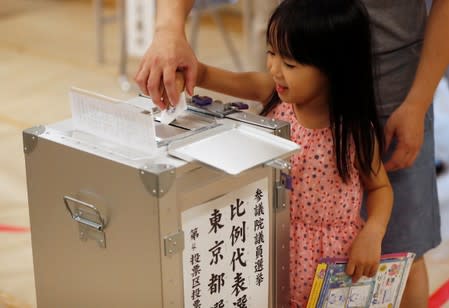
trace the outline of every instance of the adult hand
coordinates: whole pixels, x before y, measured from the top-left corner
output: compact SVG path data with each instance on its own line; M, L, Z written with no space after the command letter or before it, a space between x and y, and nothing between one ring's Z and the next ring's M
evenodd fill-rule
M423 143L424 133L424 122L425 112L411 104L405 102L393 112L387 122L384 129L386 144L386 149L388 149L391 144L393 137L395 137L397 142L396 147L390 158L384 165L387 171L394 171L409 167L413 164L417 157Z
M156 31L151 45L143 57L138 70L135 76L135 80L143 93L152 97L154 103L164 110L168 106L168 102L161 100L163 94L162 92L164 88L171 104L176 105L179 99L179 93L176 89L175 75L176 71L183 71L186 82L186 88L188 93L192 95L196 80L198 62L192 50L185 37L184 33L167 28L161 28Z
M183 73L179 71L177 71L175 75L175 90L178 96L179 94L179 93L183 92L185 88L185 79ZM162 103L166 106L174 106L169 100L168 98L166 89L164 87L162 82L161 85L161 89L162 87L161 96L161 103Z

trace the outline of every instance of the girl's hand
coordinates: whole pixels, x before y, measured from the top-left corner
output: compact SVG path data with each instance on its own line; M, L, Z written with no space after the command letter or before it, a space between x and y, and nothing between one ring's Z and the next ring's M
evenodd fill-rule
M356 282L363 276L371 277L375 275L380 262L382 238L385 230L379 227L367 223L355 239L351 247L348 263L346 269L346 273L352 277L352 281Z

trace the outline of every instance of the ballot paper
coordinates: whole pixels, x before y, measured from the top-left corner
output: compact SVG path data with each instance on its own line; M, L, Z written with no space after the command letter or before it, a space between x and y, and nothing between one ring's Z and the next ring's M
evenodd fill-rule
M76 131L80 131L103 139L104 140L130 148L136 149L148 153L156 153L157 147L154 119L151 110L144 110L138 106L88 91L76 88L72 88L69 93L71 104L73 129Z
M160 121L163 124L168 124L175 120L178 117L187 110L187 105L186 101L185 92L181 92L179 100L178 103L174 106L170 106L161 112Z

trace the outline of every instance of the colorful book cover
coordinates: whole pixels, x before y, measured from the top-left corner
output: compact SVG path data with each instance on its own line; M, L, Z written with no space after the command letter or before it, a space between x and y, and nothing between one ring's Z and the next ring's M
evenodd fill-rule
M414 258L414 253L401 253L397 254L391 254L382 256L378 270L375 276L371 277L362 277L356 283L352 283L352 278L345 273L346 265L346 260L340 259L323 260L317 267L317 273L320 268L320 275L316 275L312 287L307 308L319 307L328 308L392 308L399 307L400 302L410 268ZM322 268L326 268L326 274L322 273Z
M307 308L311 308L316 307L324 280L326 273L328 263L319 263L317 267L315 274L313 283L312 287L307 306Z

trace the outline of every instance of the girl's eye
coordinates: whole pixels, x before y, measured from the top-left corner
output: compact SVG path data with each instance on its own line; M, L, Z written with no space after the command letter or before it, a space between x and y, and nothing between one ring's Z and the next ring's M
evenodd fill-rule
M267 50L267 54L273 56L274 54L274 52L270 50Z
M288 62L284 62L285 65L289 68L294 68L295 66L295 65L287 63Z

